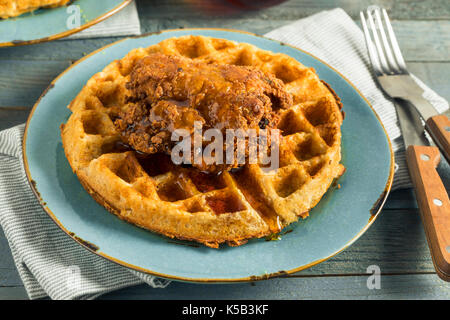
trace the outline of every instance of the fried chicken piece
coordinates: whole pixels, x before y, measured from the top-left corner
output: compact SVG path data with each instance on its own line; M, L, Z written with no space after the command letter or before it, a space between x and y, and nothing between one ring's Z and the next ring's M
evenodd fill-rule
M154 53L140 60L133 69L126 87L130 92L128 99L129 104L126 112L122 112L115 123L124 141L138 151L150 154L161 152L170 153L176 142L171 141L172 132L177 129L186 129L193 135L195 121L202 122L203 131L214 127L225 134L226 129L254 129L277 128L280 110L292 106L292 97L285 89L282 81L271 75L252 68L232 65L208 64L180 56L170 56L158 53ZM221 166L201 164L196 166L203 171L216 172L233 168L239 165L235 163Z

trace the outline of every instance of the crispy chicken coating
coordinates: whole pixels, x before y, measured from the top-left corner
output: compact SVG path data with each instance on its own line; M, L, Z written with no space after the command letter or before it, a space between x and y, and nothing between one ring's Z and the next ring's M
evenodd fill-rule
M248 67L229 65L209 64L180 56L170 56L155 52L138 61L131 73L130 80L126 86L129 91L127 111L121 113L115 124L122 135L122 139L136 150L144 153L151 154L159 152L170 153L176 142L171 141L172 132L177 129L186 129L193 135L195 121L199 121L204 129L217 128L224 136L227 129L254 129L277 128L280 110L292 106L292 96L285 90L283 82L270 74ZM203 171L216 172L240 166L236 163L221 166L201 164L196 166Z

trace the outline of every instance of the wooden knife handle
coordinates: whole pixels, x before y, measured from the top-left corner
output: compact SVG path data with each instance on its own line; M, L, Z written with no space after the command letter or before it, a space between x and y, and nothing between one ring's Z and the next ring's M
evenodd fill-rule
M450 119L446 115L442 114L440 115L434 116L430 118L426 121L426 126L430 134L432 135L433 139L439 147L447 160L450 164Z
M448 195L440 177L437 172L436 168L440 160L440 154L438 148L431 146L409 146L407 150L407 161L410 174L414 185L419 208L427 237L430 250L436 271L440 278L446 281L450 281L450 201Z

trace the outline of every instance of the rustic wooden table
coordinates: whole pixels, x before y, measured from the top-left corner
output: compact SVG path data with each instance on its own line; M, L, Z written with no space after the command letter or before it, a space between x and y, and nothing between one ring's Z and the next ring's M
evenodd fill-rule
M255 283L216 285L192 284L173 282L167 289L153 289L143 285L124 289L102 297L112 299L307 299L311 298L402 299L450 299L450 285L436 277L413 193L410 189L392 192L380 216L373 225L356 243L333 259L294 275ZM137 2L143 32L147 32L184 27L218 27L240 29L260 34L322 10L341 7L359 23L359 11L371 4L382 4L388 11L408 65L411 71L445 98L450 101L450 3L446 0L331 0L261 1L272 4L264 8L252 9L232 5L238 1L214 0L172 0L160 1L142 0ZM25 122L31 107L53 78L82 56L113 41L118 38L61 41L11 48L0 48L0 130ZM13 262L7 241L0 228L0 299L28 299ZM381 288L369 290L367 286L367 268L372 265L380 266L381 273ZM447 178L445 183L448 187L450 182Z

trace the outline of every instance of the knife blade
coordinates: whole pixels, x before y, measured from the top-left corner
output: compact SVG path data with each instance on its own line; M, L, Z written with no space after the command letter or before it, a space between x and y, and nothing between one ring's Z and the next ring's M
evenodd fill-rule
M450 119L444 114L440 114L428 100L423 97L424 91L409 74L399 74L395 75L381 75L377 77L379 83L385 92L390 96L397 99L402 99L408 102L408 107L415 109L425 122L425 126L421 126L421 128L426 130L439 148L446 159L450 164Z
M410 145L431 145L430 141L426 138L425 133L423 129L423 124L419 115L417 111L411 105L408 101L399 99L395 99L395 105L403 139L405 145L405 149Z

